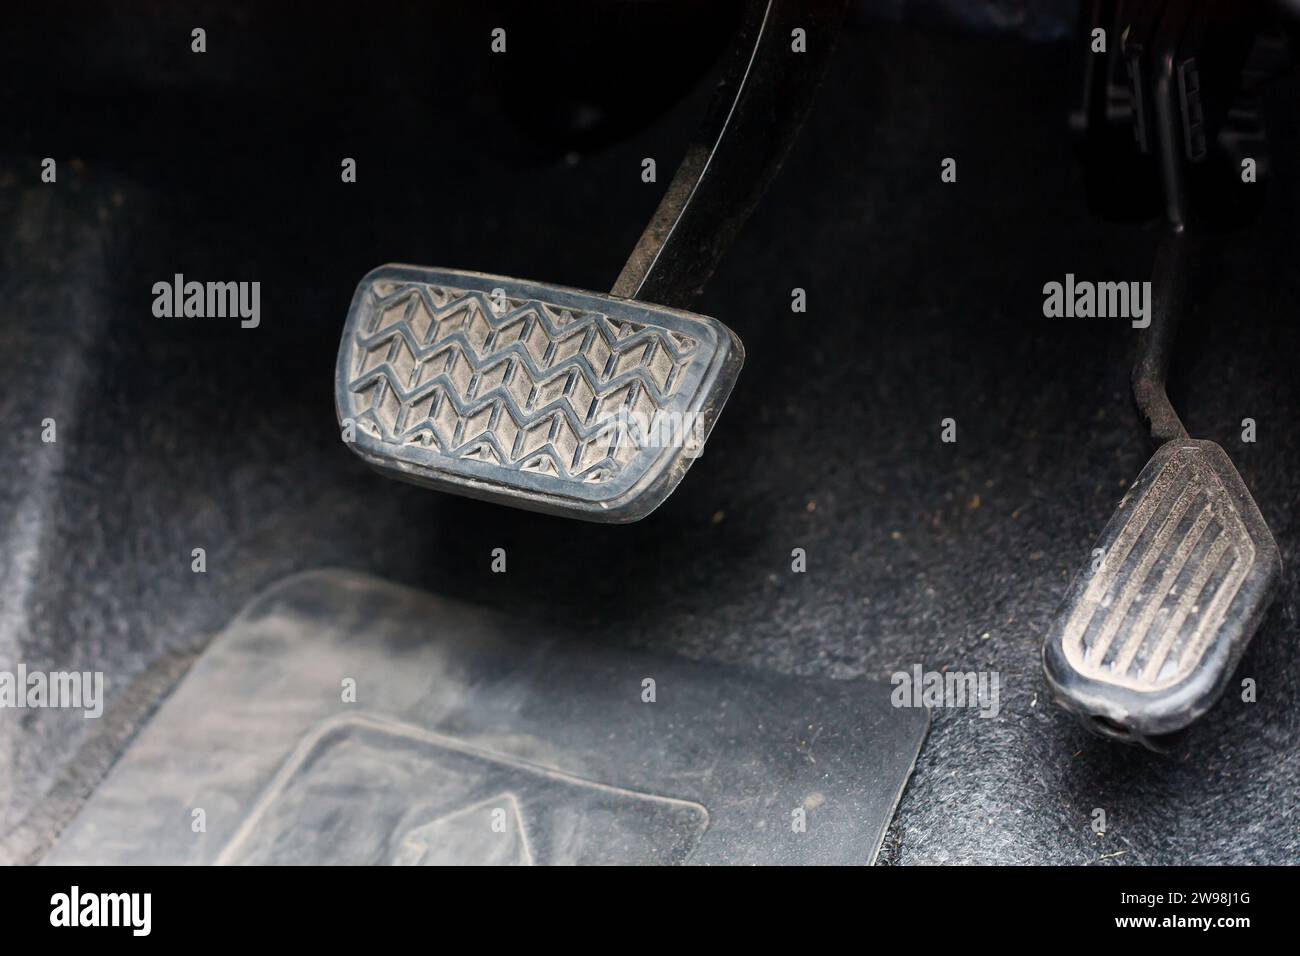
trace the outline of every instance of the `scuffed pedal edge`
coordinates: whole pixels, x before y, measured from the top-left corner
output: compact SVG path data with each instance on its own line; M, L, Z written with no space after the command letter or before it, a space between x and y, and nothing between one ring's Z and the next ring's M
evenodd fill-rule
M646 516L669 496L699 453L731 391L745 356L739 339L721 322L701 315L602 294L474 272L391 264L374 269L359 282L348 313L336 366L336 407L340 423L354 422L353 451L384 474L435 489L526 509L600 522L631 522ZM619 410L640 414L641 420L692 423L692 441L680 443L610 442L610 424Z
M1221 486L1253 547L1249 560L1222 614L1222 622L1184 676L1170 685L1144 691L1124 684L1122 678L1103 679L1099 673L1083 674L1065 642L1084 640L1072 619L1085 602L1094 578L1087 566L1075 577L1043 646L1044 672L1057 703L1090 721L1090 726L1107 736L1143 742L1187 727L1211 708L1223 692L1241 656L1268 609L1281 572L1280 552L1260 512L1229 456L1214 442L1185 439L1172 441L1158 449L1122 501L1095 544L1107 555L1135 511L1140 507L1158 480L1187 459L1208 471ZM1110 614L1109 606L1099 606L1090 613ZM1106 574L1105 564L1096 577Z

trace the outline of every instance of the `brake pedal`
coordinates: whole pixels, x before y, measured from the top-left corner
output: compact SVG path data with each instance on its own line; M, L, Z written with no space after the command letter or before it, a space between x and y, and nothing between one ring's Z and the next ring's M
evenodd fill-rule
M800 126L829 58L847 0L750 0L729 65L713 105L609 295L461 270L385 265L369 273L357 287L344 328L336 365L335 404L345 440L364 460L384 473L441 490L543 512L603 522L637 521L664 501L699 454L744 362L740 339L719 321L687 311L782 161ZM805 47L793 55L789 39L795 27L806 35Z
M701 447L731 389L744 357L739 340L721 323L707 317L593 293L468 272L386 264L361 281L348 314L337 368L336 401L341 421L355 424L351 446L364 460L386 474L441 490L557 514L614 522L642 518L670 494Z

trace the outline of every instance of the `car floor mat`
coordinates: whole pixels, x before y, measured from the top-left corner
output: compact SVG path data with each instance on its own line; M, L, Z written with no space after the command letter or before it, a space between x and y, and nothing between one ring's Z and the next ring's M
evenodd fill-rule
M927 709L892 706L889 686L880 682L808 679L606 647L580 634L343 571L312 571L286 578L254 599L211 644L83 807L44 862L55 864L269 864L870 863L874 860L928 728Z

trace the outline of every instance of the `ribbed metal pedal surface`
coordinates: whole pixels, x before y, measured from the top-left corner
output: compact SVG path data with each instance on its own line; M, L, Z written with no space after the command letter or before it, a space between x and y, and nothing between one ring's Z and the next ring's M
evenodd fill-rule
M650 512L669 495L700 451L744 361L740 342L723 324L704 316L594 293L471 272L386 264L366 275L356 290L342 338L336 375L336 403L341 424L353 424L351 447L369 463L391 475L447 491L526 508L599 521L633 521Z
M1173 731L1191 722L1214 702L1262 617L1281 569L1277 548L1251 496L1227 455L1215 443L1188 439L1169 442L1156 452L1097 541L1093 559L1072 587L1043 650L1046 672L1058 699L1069 708L1104 721L1111 734L1153 735Z

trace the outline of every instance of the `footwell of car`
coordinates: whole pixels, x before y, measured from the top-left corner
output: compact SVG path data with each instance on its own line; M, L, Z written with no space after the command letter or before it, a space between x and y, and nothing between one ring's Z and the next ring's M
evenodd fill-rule
M1296 646L1300 436L1294 427L1300 330L1288 314L1300 292L1292 259L1296 185L1280 175L1264 220L1227 252L1182 336L1172 382L1190 432L1226 446L1274 533L1285 567L1278 597L1237 671L1257 682L1255 703L1232 691L1169 756L1095 739L1049 702L1039 647L1078 564L1149 452L1128 395L1128 329L1112 323L1043 318L1041 284L1069 273L1144 279L1153 236L1089 217L1063 128L1067 90L1062 46L853 23L842 39L805 132L699 305L741 334L748 360L705 453L670 500L639 525L588 526L393 484L370 471L340 443L332 403L334 353L355 282L378 261L478 267L585 288L607 288L663 188L639 183L641 157L671 153L700 108L701 92L617 144L555 158L502 148L503 139L456 131L513 128L499 101L455 76L456 60L388 58L387 97L369 96L369 73L318 85L338 24L325 17L298 25L272 68L212 48L206 80L176 92L197 64L168 64L166 84L114 73L112 42L81 53L86 86L58 83L59 57L13 51L25 96L6 83L5 120L21 131L0 154L0 462L0 665L106 673L104 717L41 709L0 719L0 856L31 860L47 850L187 665L252 595L294 571L332 565L584 634L604 645L785 675L888 683L895 674L965 672L999 675L997 709L940 707L884 841L883 862L1187 863L1293 862L1300 846L1292 815L1300 785L1300 659ZM155 318L150 289L176 275L261 281L262 321ZM184 14L139 27L161 49ZM60 155L58 189L38 181L42 156ZM961 189L940 184L939 162L959 156ZM359 156L358 183L339 188L342 156ZM1258 421L1258 442L1239 441L1244 417ZM806 291L808 313L790 313L793 288ZM1280 152L1298 145L1282 114ZM506 574L491 569L496 548L509 555ZM937 439L950 417L958 440Z

